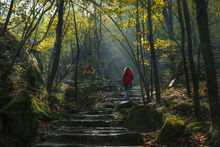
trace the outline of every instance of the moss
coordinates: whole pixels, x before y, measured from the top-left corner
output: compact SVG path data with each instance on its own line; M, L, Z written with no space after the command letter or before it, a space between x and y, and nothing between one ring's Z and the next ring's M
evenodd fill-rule
M28 92L23 91L23 92L18 93L12 100L7 107L7 110L5 114L3 115L7 116L5 120L2 121L8 121L7 126L5 126L9 132L15 135L20 137L23 141L27 141L31 139L34 135L38 126L38 124L35 113L33 111L31 108L31 99L27 93Z
M211 123L208 121L202 121L198 122L194 122L192 123L187 125L187 130L191 132L200 132L207 133L209 130L211 126Z
M173 143L176 142L176 143L180 141L178 140L185 135L185 124L184 120L183 120L176 116L169 116L171 117L167 117L165 122L157 139L160 143L164 144L168 144L168 145Z
M128 114L128 117L125 122L125 126L129 128L130 129L141 132L146 132L155 130L160 129L163 123L163 117L162 113L159 113L154 107L150 106L142 105L144 106L136 106L131 109Z
M128 114L128 113L131 108L122 108L120 109L114 113L115 120L116 119L125 120L127 118Z
M178 101L173 99L168 99L167 102L168 105L171 106L172 106L178 103Z
M167 123L173 125L178 125L183 126L185 122L183 121L185 120L181 120L178 116L171 116L167 118L165 123Z
M54 115L51 111L48 105L47 105L43 102L40 100L36 98L33 98L32 101L32 106L31 104L33 112L35 113L38 119L42 121L46 121L54 119L55 116Z

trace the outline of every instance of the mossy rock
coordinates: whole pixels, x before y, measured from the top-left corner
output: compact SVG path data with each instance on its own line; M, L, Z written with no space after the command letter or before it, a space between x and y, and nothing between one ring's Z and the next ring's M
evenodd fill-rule
M209 130L211 126L211 123L208 121L202 121L198 122L194 122L187 125L187 129L188 131L197 133L198 132L208 133Z
M115 119L124 120L128 117L128 113L131 108L129 109L125 108L123 108L118 110L114 113L114 117Z
M41 121L45 121L54 120L56 117L54 113L52 113L50 107L40 100L36 98L34 98L33 97L31 106L33 111L36 115L39 120Z
M182 116L190 116L194 114L193 108L193 104L191 104L186 102L183 102L176 104L174 108L173 108L175 112L176 113L181 115Z
M129 109L137 105L138 104L133 103L135 102L129 101L122 101L116 104L115 105L115 112L120 111L120 109Z
M178 143L180 138L184 136L185 134L185 124L184 120L182 120L179 118L175 116L170 116L168 117L167 117L165 122L157 139L157 141L158 141L162 144L166 144L168 145L174 143Z
M162 127L163 121L163 117L162 113L158 112L156 108L155 108L151 106L143 105L141 106L136 106L131 109L128 114L128 116L125 122L125 126L132 130L138 131L140 132L144 132L153 131L158 129Z
M8 132L22 139L22 141L29 141L35 135L38 124L36 116L31 107L31 99L27 93L25 92L20 92L14 97L8 105L4 115L6 116L7 120L2 120L7 122L6 126L3 127L6 128Z

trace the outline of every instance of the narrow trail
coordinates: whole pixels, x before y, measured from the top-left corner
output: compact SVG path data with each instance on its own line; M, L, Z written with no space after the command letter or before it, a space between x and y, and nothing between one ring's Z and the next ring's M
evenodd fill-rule
M60 120L52 122L58 129L51 133L46 135L41 138L38 144L32 145L35 147L88 147L97 146L139 146L143 141L141 135L135 132L129 130L123 126L123 121L114 119L114 110L115 104L120 103L118 102L124 101L123 96L119 94L121 97L114 97L108 96L103 98L101 102L104 106L103 111L91 112L80 112L76 114L69 114L69 119L64 120ZM131 91L131 100L136 103L141 103L141 94L140 87L134 87ZM118 93L117 91L113 93Z

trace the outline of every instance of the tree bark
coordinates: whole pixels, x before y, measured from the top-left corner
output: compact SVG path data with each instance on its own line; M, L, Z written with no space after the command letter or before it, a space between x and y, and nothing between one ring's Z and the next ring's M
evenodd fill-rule
M187 89L187 93L188 97L191 97L191 91L189 79L187 64L186 60L185 49L185 30L183 18L182 14L182 10L180 0L176 1L178 2L178 10L179 20L181 28L181 51L183 63L185 76L185 80Z
M77 44L77 53L76 57L75 72L75 79L74 77L75 81L75 101L77 101L78 95L78 67L80 55L80 48L78 34L78 29L77 25L75 12L74 8L74 4L73 6L74 20L75 32L75 36Z
M205 66L207 81L208 92L210 109L211 121L212 126L210 130L210 132L213 136L212 140L211 141L213 144L213 146L220 146L220 107L218 91L217 80L215 65L215 64L211 47L211 42L209 29L208 24L207 4L207 0L195 0L196 6L197 17L197 21L199 32L200 43L200 47L202 51Z
M182 1L184 14L185 20L186 28L188 43L188 53L190 66L192 78L194 93L194 106L195 116L197 120L200 120L201 113L200 108L200 104L198 90L199 90L198 88L199 84L198 86L198 80L196 74L194 61L193 56L192 46L192 42L191 29L189 19L189 14L187 10L187 5L186 0L184 0Z
M14 1L15 0L11 0L10 7L7 15L6 22L4 24L1 34L1 36L4 36L6 31L7 31L7 27L11 17L13 7Z
M137 49L137 60L140 71L139 69L140 79L140 81L142 93L142 99L144 104L145 102L145 97L143 89L144 91L145 89L146 94L149 93L147 89L146 73L144 65L144 60L143 49L141 41L141 33L140 24L139 13L140 15L139 10L139 2L140 1L136 0L136 10L137 8L136 15L136 40L139 44L136 49ZM139 58L140 56L141 58L141 59ZM144 89L143 87L144 85Z
M149 37L148 37L149 39L151 51L151 56L153 65L154 73L154 78L156 93L156 102L160 102L161 101L160 92L160 87L158 73L157 63L156 58L154 46L153 34L152 25L151 10L151 0L148 0L148 21L149 33Z
M48 79L47 88L46 88L48 93L51 93L52 88L54 79L56 74L59 63L61 50L62 46L62 34L63 28L62 30L63 25L63 21L64 7L64 0L60 0L59 4L57 4L58 6L58 21L56 29L56 41L54 45L54 50L55 50L52 66Z

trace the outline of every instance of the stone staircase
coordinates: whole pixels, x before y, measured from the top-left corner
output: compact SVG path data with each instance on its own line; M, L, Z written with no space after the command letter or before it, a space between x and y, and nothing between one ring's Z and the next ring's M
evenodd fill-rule
M34 147L77 147L110 146L122 146L126 147L133 146L140 146L143 144L143 140L142 136L138 133L129 130L123 127L123 120L115 120L113 115L114 109L115 104L119 102L124 100L122 95L121 97L108 97L104 98L102 102L104 105L103 111L91 112L80 112L77 114L69 114L69 119L64 120L60 120L52 122L58 129L53 132L42 137L37 144L31 145ZM131 100L140 103L140 98L138 98L139 94L138 88L133 90L132 92L135 97L132 97Z

